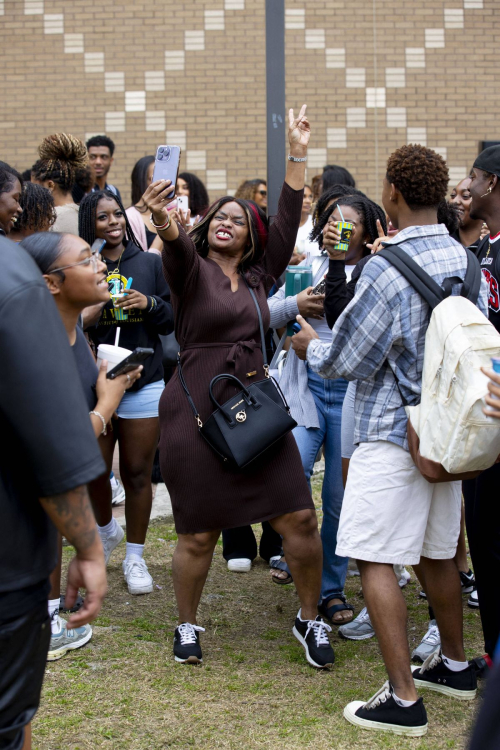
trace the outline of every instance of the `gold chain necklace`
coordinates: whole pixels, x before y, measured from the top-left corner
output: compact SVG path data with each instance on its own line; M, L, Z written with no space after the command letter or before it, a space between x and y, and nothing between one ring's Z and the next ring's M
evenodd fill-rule
M108 272L108 276L111 275L115 274L120 275L120 264L123 254L125 251L126 248L125 245L121 253L116 267L111 273L110 275Z

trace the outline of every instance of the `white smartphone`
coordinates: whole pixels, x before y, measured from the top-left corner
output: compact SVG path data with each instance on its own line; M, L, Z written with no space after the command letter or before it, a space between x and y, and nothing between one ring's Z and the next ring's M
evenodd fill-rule
M185 213L188 211L189 207L189 199L187 195L181 195L177 196L177 207Z

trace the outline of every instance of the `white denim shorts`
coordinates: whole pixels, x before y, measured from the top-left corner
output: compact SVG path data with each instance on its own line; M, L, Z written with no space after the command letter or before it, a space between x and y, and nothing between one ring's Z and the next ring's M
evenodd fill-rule
M399 446L385 441L359 443L351 459L338 529L336 555L369 561L391 564L412 565L418 564L421 556L433 559L451 559L455 556L460 529L461 505L461 481L436 484L431 484L425 480L416 467L409 453Z

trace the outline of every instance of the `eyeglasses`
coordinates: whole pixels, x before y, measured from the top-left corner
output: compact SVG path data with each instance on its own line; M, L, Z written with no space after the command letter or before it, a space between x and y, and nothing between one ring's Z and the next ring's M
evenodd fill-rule
M259 190L258 192L261 196L266 197L267 195L267 191L265 190Z
M49 270L47 273L53 273L65 270L72 267L81 266L87 266L91 263L94 273L97 273L99 269L99 262L102 261L102 255L97 252L92 252L89 256L82 261L54 269Z

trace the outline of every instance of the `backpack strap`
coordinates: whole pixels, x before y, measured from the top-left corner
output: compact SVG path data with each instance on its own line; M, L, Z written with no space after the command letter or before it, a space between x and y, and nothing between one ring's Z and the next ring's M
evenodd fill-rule
M447 295L432 277L428 274L409 256L403 251L395 248L392 243L389 245L384 245L384 249L378 252L377 255L382 257L397 268L415 290L422 296L433 310Z
M447 277L443 282L443 289L438 285L431 276L424 271L414 260L403 251L394 249L397 243L392 243L384 246L383 250L377 253L397 268L400 272L415 289L426 301L433 310L441 301L451 295L453 284L462 284L461 294L475 305L479 296L482 276L480 265L474 253L467 248L465 249L467 256L467 270L463 280L459 277Z

